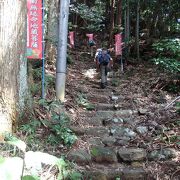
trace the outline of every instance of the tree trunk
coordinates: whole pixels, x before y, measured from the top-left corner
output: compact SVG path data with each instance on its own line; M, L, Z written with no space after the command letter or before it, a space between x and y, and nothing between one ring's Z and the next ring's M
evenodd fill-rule
M126 61L128 59L129 55L129 43L130 29L129 13L129 0L126 1L127 4L126 5L124 19L125 17L125 55Z
M112 0L111 3L111 13L110 18L111 16L110 21L110 34L109 41L109 45L112 46L113 42L113 37L114 23L114 14L115 4L115 0Z
M55 59L57 52L56 52L57 50L56 49L58 37L58 18L59 0L49 0L48 20L47 27L47 35L46 40L47 38L46 52L46 56L49 62L53 62Z
M139 11L140 7L139 0L137 0L136 9L137 7L136 12L136 36L135 40L136 44L135 42L136 45L136 49L135 47L136 51L137 59L139 62Z
M117 20L118 32L120 33L121 32L122 20L122 0L118 0L117 7Z

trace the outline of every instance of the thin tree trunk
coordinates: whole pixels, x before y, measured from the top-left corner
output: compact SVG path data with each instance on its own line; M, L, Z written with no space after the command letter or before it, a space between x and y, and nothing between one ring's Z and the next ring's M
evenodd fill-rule
M114 23L114 14L115 4L115 0L112 0L111 3L111 13L110 18L111 16L110 23L110 32L109 43L111 47L113 43L113 37Z
M130 27L129 14L129 0L127 0L126 2L125 13L124 11L125 25L125 55L126 61L129 57L129 40L130 32L129 27L130 29L129 25Z
M55 60L56 52L56 48L58 36L58 11L59 5L58 7L59 0L49 0L49 7L48 16L47 33L47 38L46 36L47 42L46 51L46 55L49 61L50 62L51 62Z
M117 7L117 24L119 31L120 32L121 32L122 20L122 0L118 0Z
M135 37L136 44L136 48L137 60L139 61L140 58L139 55L140 57L139 52L139 11L140 7L139 0L137 0L136 9L137 7L136 12L136 39Z
M127 51L127 58L129 58L129 47L130 33L130 11L129 4L129 0L127 0L127 46L128 44Z

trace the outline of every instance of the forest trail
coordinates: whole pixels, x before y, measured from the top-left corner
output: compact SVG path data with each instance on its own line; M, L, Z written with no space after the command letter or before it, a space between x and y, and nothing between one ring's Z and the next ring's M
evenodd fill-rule
M162 90L163 82L166 78L164 74L158 71L157 67L147 63L139 65L128 65L124 73L119 73L117 69L109 73L108 80L108 85L106 89L101 89L99 76L95 69L95 65L92 58L84 56L81 57L68 67L67 82L67 90L66 88L67 99L65 106L71 115L73 120L71 124L71 128L78 137L78 140L67 155L68 159L76 164L75 168L83 174L83 179L104 180L115 179L131 180L158 179L167 179L176 178L180 176L179 167L180 158L178 148L180 147L170 140L171 135L179 135L178 126L171 125L176 122L178 117L173 106L164 111L164 107L173 100L173 96Z

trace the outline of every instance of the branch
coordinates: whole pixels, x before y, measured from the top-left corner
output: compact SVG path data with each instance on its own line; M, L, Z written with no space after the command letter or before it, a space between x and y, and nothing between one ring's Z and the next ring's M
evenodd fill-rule
M171 102L164 108L166 110L176 101L180 99L180 96L179 96L176 98Z

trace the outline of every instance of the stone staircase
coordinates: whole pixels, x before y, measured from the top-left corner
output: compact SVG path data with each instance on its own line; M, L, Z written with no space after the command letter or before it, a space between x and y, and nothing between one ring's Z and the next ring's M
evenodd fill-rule
M133 147L128 147L129 142L133 141L137 136L137 132L134 131L134 126L136 122L134 117L138 116L138 110L123 109L121 108L125 108L124 103L125 98L119 95L120 94L114 95L111 87L101 90L98 86L93 86L91 93L87 93L87 97L90 102L94 103L96 107L96 111L90 112L84 112L78 117L80 120L79 125L72 125L71 128L79 137L81 139L85 142L85 146L78 149L71 150L67 155L68 159L78 165L77 169L83 174L83 179L103 180L110 179L127 179L131 180L133 179L142 180L146 179L147 175L146 171L143 168L143 164L147 158L147 154L145 149L141 148L137 148L136 145ZM100 96L97 94L101 94Z
M131 98L127 96L128 92L124 93L121 93L121 87L115 87L111 86L111 79L109 80L107 89L100 89L97 78L92 81L87 81L83 87L88 87L86 88L81 88L81 93L84 93L89 101L95 105L95 111L83 111L78 114L76 118L76 123L71 125L71 128L79 138L77 145L67 154L68 161L69 160L75 164L75 168L83 175L82 180L140 180L153 179L147 168L147 161L158 159L162 156L166 158L170 158L174 157L176 153L170 148L165 149L164 154L162 152L158 154L154 151L150 151L149 147L140 139L144 138L147 143L153 140L147 136L155 125L151 124L147 125L145 122L147 117L152 115L145 109L136 109ZM127 80L121 81L122 86L129 83Z

